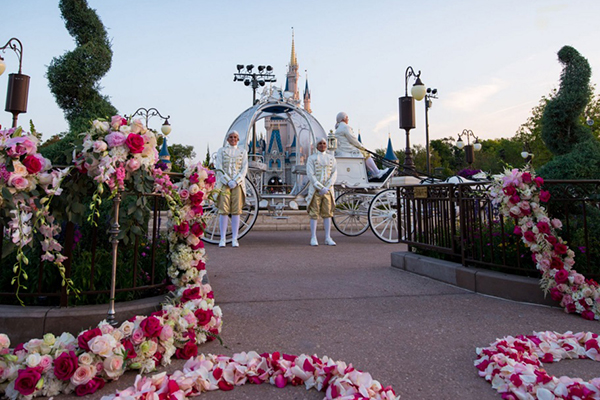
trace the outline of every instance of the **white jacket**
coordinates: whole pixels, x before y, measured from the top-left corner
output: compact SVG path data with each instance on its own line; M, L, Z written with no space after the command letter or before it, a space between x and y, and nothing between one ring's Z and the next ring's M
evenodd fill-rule
M215 163L215 168L217 172L216 190L228 185L229 181L233 180L239 185L240 185L245 195L246 189L245 179L248 168L248 158L247 151L237 146L231 146L228 144L218 150Z
M310 184L307 199L306 197L307 205L310 204L316 192L324 188L329 188L329 191L334 195L334 186L337 176L337 166L335 157L325 152L319 152L317 151L308 158L306 165L307 176L310 180Z
M364 153L360 150L364 150L364 146L359 142L357 137L354 133L351 127L344 122L340 122L336 129L335 134L337 141L337 148L335 151L335 155L341 157L365 157Z

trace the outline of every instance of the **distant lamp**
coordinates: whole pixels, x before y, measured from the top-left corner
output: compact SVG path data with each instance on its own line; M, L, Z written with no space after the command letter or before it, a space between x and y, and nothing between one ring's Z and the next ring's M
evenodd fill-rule
M162 126L161 127L161 131L166 137L171 131L171 126L168 120L168 118L165 118L165 120Z
M522 158L526 159L529 155L529 152L525 151L521 152L521 154Z
M416 81L411 90L411 93L415 100L420 101L425 97L426 93L426 88L424 84L422 82L419 76L418 75Z
M521 156L525 161L526 164L529 164L531 161L534 155L530 150L530 148L529 143L525 142L523 145L523 151L521 152Z
M478 140L477 138L473 146L475 151L480 151L482 149L482 145Z
M459 135L459 137L456 143L456 147L460 149L463 149L465 145L464 142L463 142L461 137Z
M456 147L460 149L464 149L466 162L470 165L475 161L475 157L474 152L481 150L482 146L478 139L475 135L471 130L464 129L461 133L458 134L458 139L456 143ZM467 142L466 146L462 139L463 136L466 136ZM470 138L473 138L475 140L473 144L470 143Z

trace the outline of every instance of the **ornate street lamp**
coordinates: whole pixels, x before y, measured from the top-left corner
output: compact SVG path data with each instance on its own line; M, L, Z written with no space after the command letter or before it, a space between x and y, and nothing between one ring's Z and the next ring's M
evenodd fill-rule
M475 159L474 151L481 151L482 146L478 139L475 135L472 130L463 129L462 133L458 133L458 139L456 143L456 147L460 149L464 148L466 161L469 165L470 168ZM463 136L466 136L467 144L465 145L462 139ZM475 141L472 145L470 142L471 136Z
M7 88L7 97L5 111L13 113L13 120L12 127L16 127L17 125L18 114L27 112L27 107L30 76L22 74L22 60L23 46L19 39L15 38L11 38L0 50L4 52L6 48L10 48L16 53L19 60L19 66L18 73L13 73L9 74L9 80ZM0 76L5 71L6 65L3 58L0 55Z
M437 89L427 88L426 92L425 101L425 121L426 143L426 159L427 175L431 175L430 157L429 136L428 112L429 108L431 108L432 104L432 99L437 99Z
M166 164L170 164L170 155L168 151L167 142L167 137L171 131L171 126L168 120L170 116L165 117L155 108L139 108L130 117L125 116L125 118L130 119L137 115L141 116L145 118L145 124L148 128L148 122L151 117L158 116L164 120L163 124L161 127L161 131L163 138L163 143L160 150L159 155L159 159Z
M406 133L406 142L405 157L403 167L404 172L414 172L414 163L410 146L410 129L415 128L415 115L414 100L420 101L425 97L426 91L425 86L420 79L421 71L416 74L410 65L405 72L405 96L399 98L399 123L400 129L404 129ZM411 76L415 77L416 80L411 90L412 96L408 96L408 81Z
M255 105L257 101L256 96L256 90L259 86L263 86L268 82L276 82L276 78L273 72L273 68L269 65L265 66L260 64L255 71L254 69L254 65L250 64L246 66L239 64L236 66L237 71L234 75L234 82L243 82L245 86L251 86L253 90L253 105ZM253 124L252 141L252 156L256 157L256 133L255 124Z

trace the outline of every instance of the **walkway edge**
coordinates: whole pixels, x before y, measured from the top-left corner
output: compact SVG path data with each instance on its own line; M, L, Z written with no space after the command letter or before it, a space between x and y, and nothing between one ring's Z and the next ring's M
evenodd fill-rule
M99 305L82 306L61 308L57 307L46 307L32 306L28 307L0 305L0 332L8 335L11 342L11 347L34 338L42 338L44 334L51 333L59 335L66 331L76 336L83 330L93 327L106 318L109 308L107 304ZM136 315L147 315L159 309L160 303L164 301L166 295L161 295L148 298L119 303L115 303L115 320L122 322Z
M512 275L488 270L469 267L465 267L460 264L415 254L410 252L392 252L391 257L391 266L413 273L424 276L475 292L516 301L559 307L559 303L545 296L539 285L539 279Z

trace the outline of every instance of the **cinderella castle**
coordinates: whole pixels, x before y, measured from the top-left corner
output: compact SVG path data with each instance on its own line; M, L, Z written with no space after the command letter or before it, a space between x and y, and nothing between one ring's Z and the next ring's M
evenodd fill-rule
M298 160L302 165L306 156L297 152L296 137L289 121L283 118L273 116L265 118L265 128L266 134L257 139L256 148L257 155L261 156L267 167L267 172L264 177L265 188L272 193L288 193L291 188L292 176L292 168ZM300 98L299 81L299 66L295 50L294 37L292 33L291 56L287 71L284 91L289 97L288 101L310 113L311 96L307 78L302 99Z

